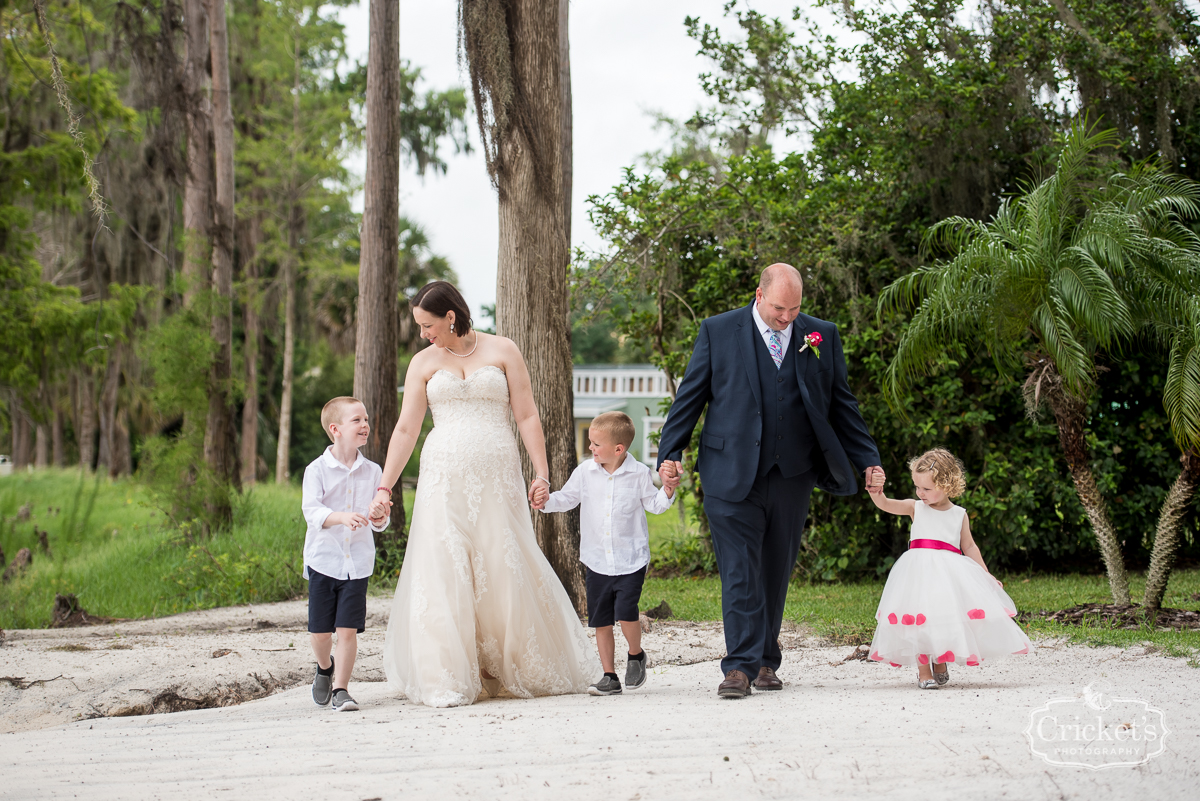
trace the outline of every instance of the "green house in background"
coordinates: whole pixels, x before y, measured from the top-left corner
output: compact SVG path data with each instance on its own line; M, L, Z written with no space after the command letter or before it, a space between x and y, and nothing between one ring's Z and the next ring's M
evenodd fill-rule
M588 429L595 416L607 411L622 411L632 419L636 429L635 439L629 450L630 454L653 468L657 458L657 445L650 441L649 436L660 429L666 416L659 411L660 401L672 397L666 375L654 365L613 365L593 364L574 366L574 410L577 456L581 461L591 455L588 446Z

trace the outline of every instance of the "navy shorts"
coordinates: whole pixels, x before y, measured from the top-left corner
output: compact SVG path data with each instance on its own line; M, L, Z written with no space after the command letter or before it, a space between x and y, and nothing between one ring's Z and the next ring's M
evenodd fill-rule
M639 604L647 568L644 567L630 574L611 576L595 572L588 567L586 577L586 592L589 617L588 625L593 628L612 626L615 621L634 622L640 620Z
M336 628L354 628L361 634L365 629L368 579L334 579L309 568L309 615L308 632L313 633L333 633Z

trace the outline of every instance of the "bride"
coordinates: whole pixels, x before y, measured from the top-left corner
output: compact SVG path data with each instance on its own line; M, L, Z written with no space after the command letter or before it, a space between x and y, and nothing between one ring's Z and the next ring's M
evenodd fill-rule
M385 638L384 665L390 687L413 701L440 708L474 703L484 686L494 697L502 686L518 698L583 692L601 671L568 596L536 543L528 503L549 493L544 436L521 351L508 339L473 331L466 303L454 285L438 280L423 287L412 300L413 316L431 346L415 354L407 371L402 409L389 444L381 485L372 504L372 517L391 505L389 492L413 452L428 405L435 421L421 452L419 478L406 551ZM517 446L509 424L510 409L537 476L525 492Z

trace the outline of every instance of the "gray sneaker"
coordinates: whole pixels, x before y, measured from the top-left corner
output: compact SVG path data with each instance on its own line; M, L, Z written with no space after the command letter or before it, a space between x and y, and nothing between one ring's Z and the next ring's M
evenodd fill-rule
M589 687L588 691L589 695L598 696L620 694L622 691L620 681L606 674L601 680Z
M627 662L627 667L625 675L625 686L631 689L635 689L640 687L645 683L647 676L647 668L648 658L643 650L643 659L639 660L630 658Z
M320 707L324 707L330 703L332 695L332 685L333 677L332 672L328 675L322 675L318 669L312 684L312 697L315 704ZM333 658L330 656L331 664L331 670L333 667Z
M359 710L358 704L349 694L345 689L336 689L333 694L332 707L334 711L355 711Z

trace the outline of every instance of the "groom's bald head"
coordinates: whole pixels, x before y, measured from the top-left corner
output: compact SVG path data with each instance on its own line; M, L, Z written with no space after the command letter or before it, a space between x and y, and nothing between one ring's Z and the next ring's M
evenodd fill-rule
M800 272L792 266L785 263L775 263L764 269L760 275L759 287L765 294L775 282L783 282L791 284L798 291L803 292L803 281Z
M790 265L783 263L775 263L764 269L760 276L760 282L756 294L756 305L760 316L773 330L784 330L799 313L803 289L803 281L799 271Z

